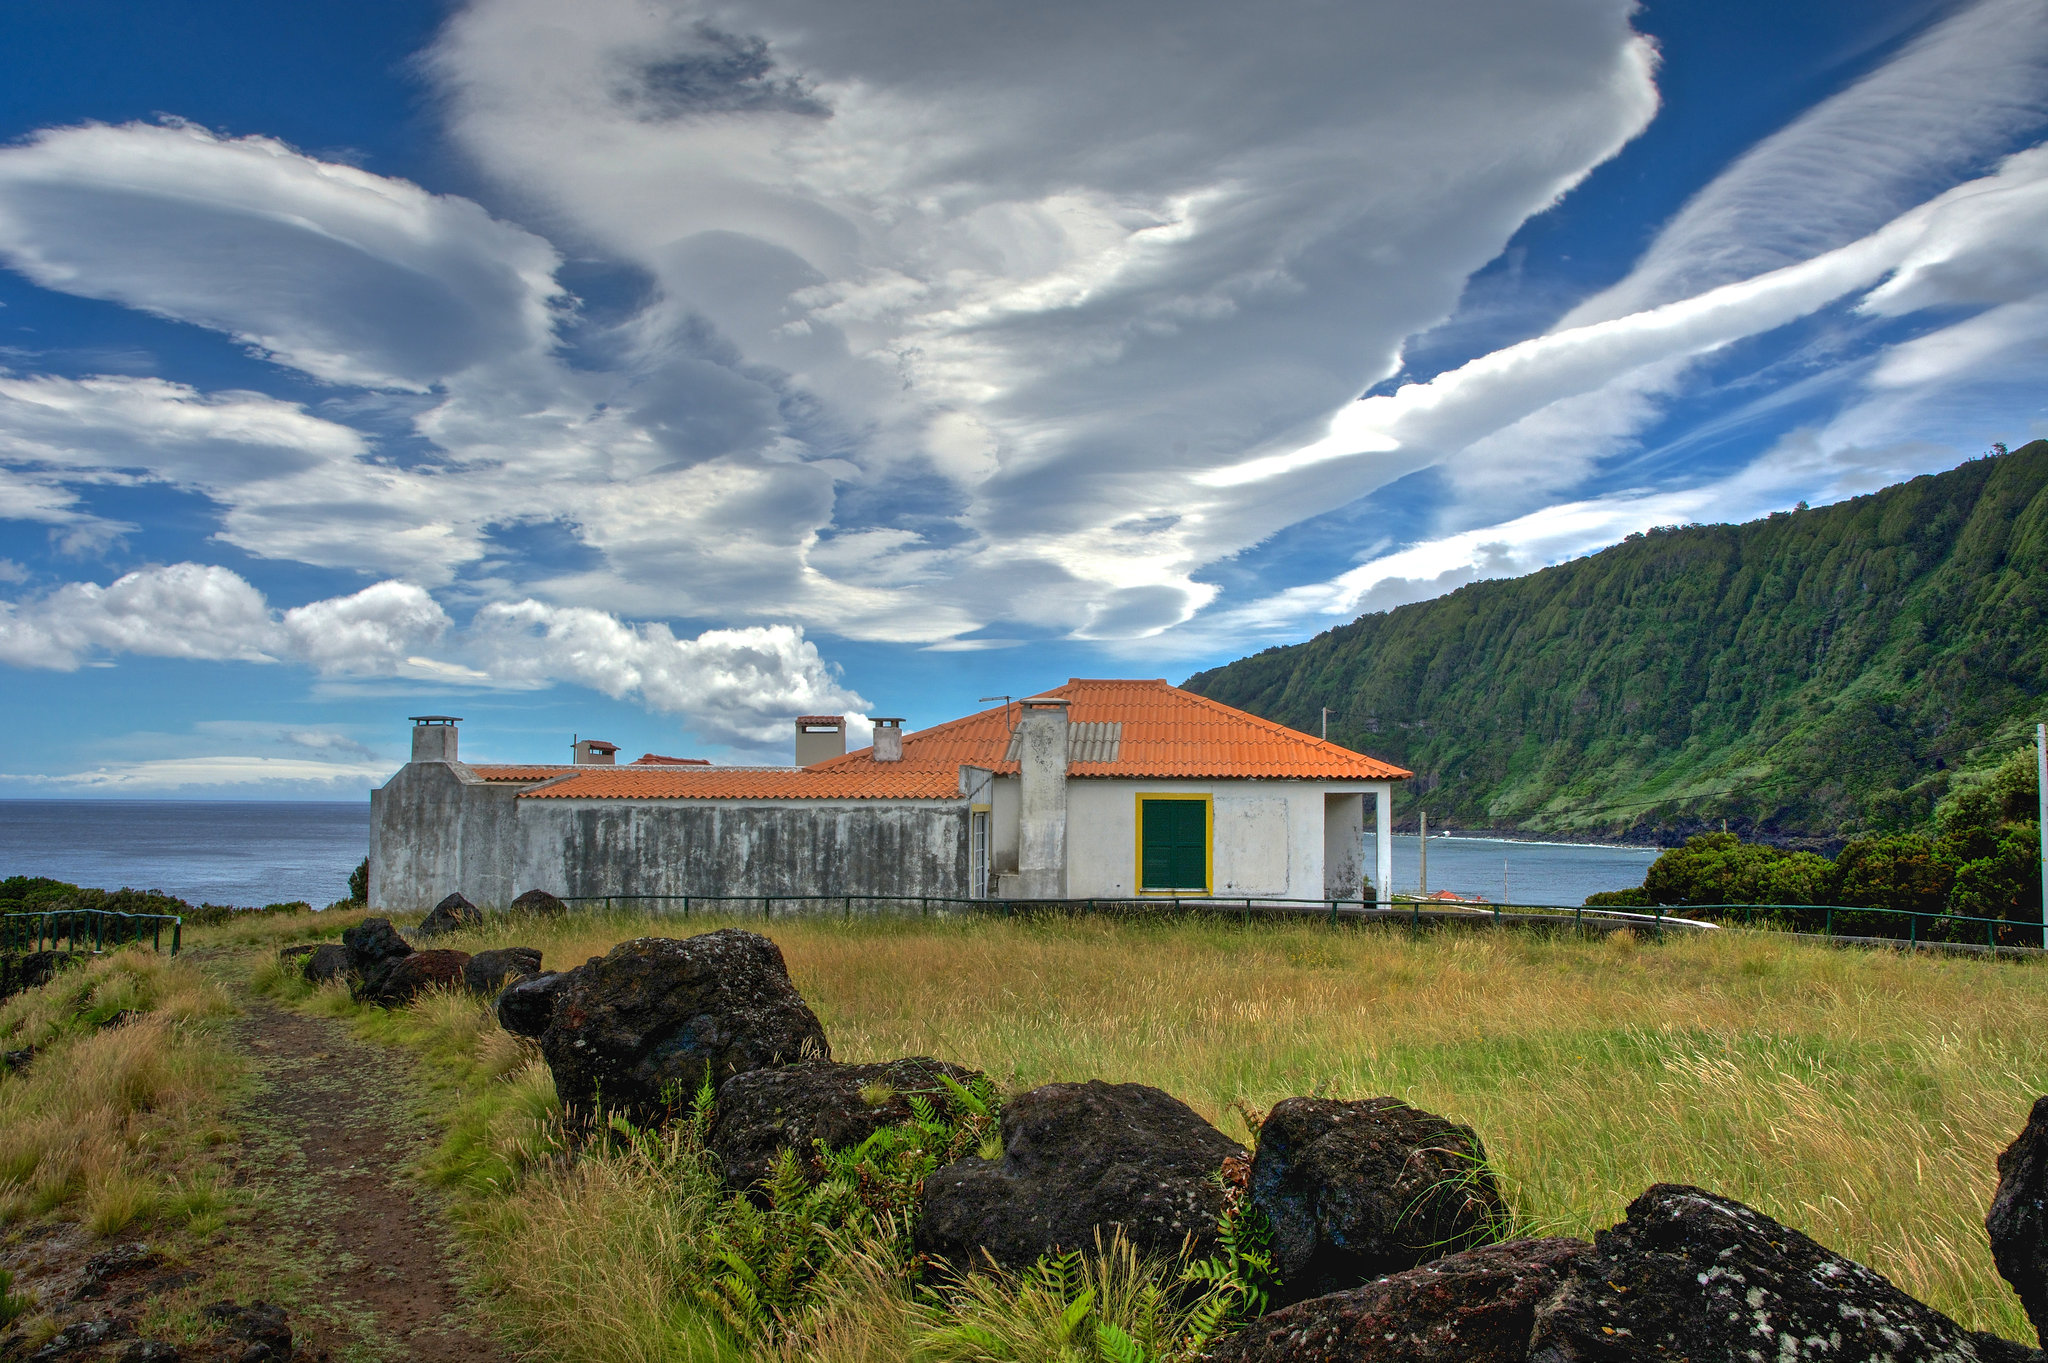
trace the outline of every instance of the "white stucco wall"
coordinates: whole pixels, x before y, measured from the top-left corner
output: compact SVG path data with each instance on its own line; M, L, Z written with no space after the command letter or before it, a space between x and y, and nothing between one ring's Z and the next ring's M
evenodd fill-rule
M1137 780L1077 778L1068 781L1068 895L1075 898L1132 896L1137 892L1137 800L1140 794L1205 794L1211 797L1213 812L1213 894L1313 898L1325 897L1325 793L1341 789L1310 782L1239 780Z

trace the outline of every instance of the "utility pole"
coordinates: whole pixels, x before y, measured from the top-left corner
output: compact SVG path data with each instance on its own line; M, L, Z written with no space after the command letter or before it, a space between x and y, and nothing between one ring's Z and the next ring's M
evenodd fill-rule
M2037 724L2037 831L2041 853L2041 872L2043 903L2043 946L2048 949L2048 724Z
M1428 895L1427 882L1427 850L1428 830L1426 809L1419 812L1420 824L1419 851L1420 880L1419 887L1420 897L1426 899Z

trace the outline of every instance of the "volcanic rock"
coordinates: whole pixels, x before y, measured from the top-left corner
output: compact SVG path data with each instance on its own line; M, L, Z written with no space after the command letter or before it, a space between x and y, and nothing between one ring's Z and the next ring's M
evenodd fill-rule
M415 930L415 937L433 937L480 924L484 918L482 911L460 893L451 893L436 905Z
M1691 1363L1802 1363L1806 1360L1913 1360L1917 1363L1967 1363L2029 1356L2025 1347L1970 1331L1901 1291L1881 1275L1742 1204L1692 1187L1660 1183L1631 1203L1625 1221L1596 1235L1594 1250L1573 1261L1564 1287L1536 1309L1529 1363L1639 1363L1683 1358Z
M877 1131L912 1120L911 1096L923 1095L939 1117L949 1117L955 1108L951 1092L940 1080L941 1074L964 1087L981 1077L976 1071L926 1056L879 1063L847 1064L819 1061L753 1070L727 1078L717 1089L715 1115L708 1142L730 1187L747 1190L764 1178L779 1151L795 1149L802 1165L812 1168L816 1141L834 1150L854 1147Z
M305 978L315 983L348 979L355 973L354 956L348 946L336 943L327 943L317 947L305 957L302 968Z
M1536 1306L1558 1289L1570 1265L1593 1247L1572 1239L1529 1239L1467 1250L1340 1292L1314 1297L1260 1317L1208 1351L1209 1363L1525 1363Z
M1197 1256L1211 1251L1225 1196L1215 1177L1225 1159L1245 1152L1179 1100L1153 1087L1093 1081L1047 1085L1012 1098L1001 1113L1002 1158L994 1161L970 1156L943 1167L927 1178L915 1239L918 1250L944 1257L963 1270L982 1261L984 1254L1007 1267L1026 1267L1049 1249L1093 1250L1099 1231L1105 1240L1118 1228L1140 1253L1176 1253L1189 1241Z
M497 996L495 1011L501 1026L513 1034L537 1039L545 1033L551 1021L556 997L569 978L565 972L546 972L513 982Z
M240 1363L281 1363L292 1356L293 1340L285 1312L277 1306L259 1300L245 1307L227 1300L207 1305L200 1314L209 1322L221 1328L224 1335L247 1346L238 1355Z
M542 916L555 916L566 912L568 906L560 898L549 892L537 888L526 891L514 899L508 907L510 912Z
M587 1109L600 1103L644 1120L662 1114L673 1100L688 1101L707 1077L716 1085L735 1073L830 1056L822 1026L789 979L780 949L768 938L740 929L724 929L686 939L643 938L627 941L569 973L559 990L541 1045L564 1105Z
M2048 1095L2035 1101L2024 1129L1997 1159L1999 1182L1985 1221L1996 1268L2017 1293L2043 1347L2048 1349Z
M540 973L542 954L538 949L526 947L507 947L487 950L471 956L464 970L464 985L471 993L496 995L510 981L530 978Z
M1507 1212L1479 1139L1471 1129L1387 1097L1356 1101L1292 1098L1275 1105L1262 1125L1251 1174L1251 1196L1273 1225L1275 1267L1291 1300L1342 1290L1490 1240Z
M357 1000L388 1008L401 1007L429 990L459 988L464 985L464 969L471 958L468 953L455 950L435 949L415 952L396 961L372 980L366 978L356 990Z

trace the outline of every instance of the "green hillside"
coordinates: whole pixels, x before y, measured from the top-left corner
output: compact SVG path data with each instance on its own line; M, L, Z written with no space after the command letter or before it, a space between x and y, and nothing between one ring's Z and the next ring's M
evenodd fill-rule
M2048 441L1827 507L1776 513L1755 523L1664 528L1524 578L1474 584L1442 598L1367 616L1298 645L1279 647L1191 677L1186 688L1310 732L1331 706L1330 738L1414 769L1403 822L1424 806L1437 826L1670 835L1714 827L1781 840L1826 840L1923 822L1958 771L1997 765L2048 710Z

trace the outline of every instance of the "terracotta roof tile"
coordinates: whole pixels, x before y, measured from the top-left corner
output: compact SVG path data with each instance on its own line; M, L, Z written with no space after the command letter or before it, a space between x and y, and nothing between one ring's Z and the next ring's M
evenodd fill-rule
M940 770L864 762L859 770L826 772L813 768L666 767L658 766L585 767L519 794L519 798L777 800L960 799L957 769Z
M1113 761L1073 761L1071 777L1201 778L1226 777L1341 781L1407 779L1412 772L1155 680L1075 679L1042 695L1070 700L1070 725L1119 725ZM903 736L901 770L924 769L954 777L959 765L974 765L1007 774L1017 771L1017 761L1007 758L1016 706L1003 706ZM868 748L807 767L812 772L876 770ZM1098 729L1082 751L1104 751L1108 737Z

